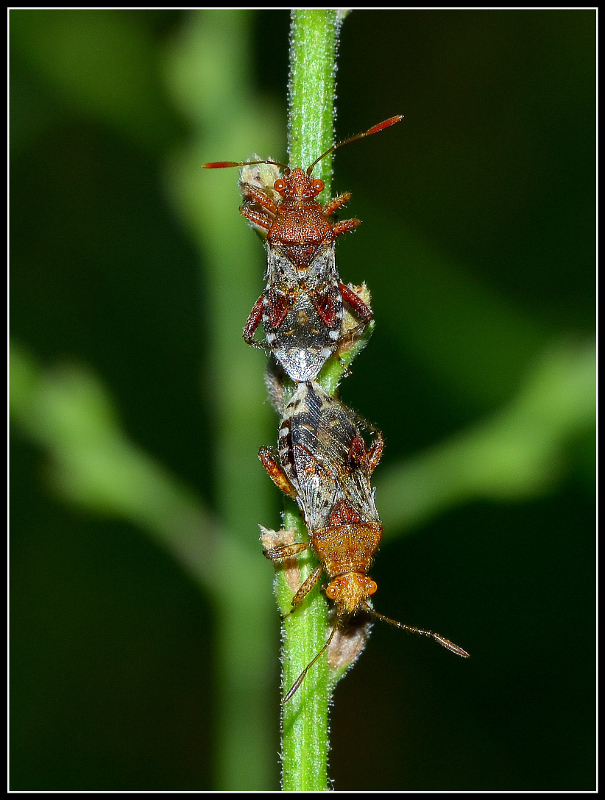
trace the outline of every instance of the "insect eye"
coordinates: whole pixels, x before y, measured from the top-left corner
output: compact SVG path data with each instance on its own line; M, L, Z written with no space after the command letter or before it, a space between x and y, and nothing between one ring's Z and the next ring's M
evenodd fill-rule
M320 179L316 179L315 181L314 179L312 186L313 186L313 190L315 194L319 194L323 190L325 186L324 182Z
M280 178L276 180L274 184L274 188L277 192L281 194L285 189L286 184L284 180Z
M367 589L368 595L372 595L376 592L378 587L375 581L371 580L368 581Z

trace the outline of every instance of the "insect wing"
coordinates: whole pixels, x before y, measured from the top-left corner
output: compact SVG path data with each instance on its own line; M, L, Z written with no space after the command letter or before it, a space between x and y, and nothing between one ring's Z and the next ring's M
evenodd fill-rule
M292 435L308 447L331 477L338 489L337 494L351 507L369 522L380 522L374 500L374 494L370 481L370 465L367 455L365 443L351 413L346 407L323 391L319 385L311 384L306 389L303 402L304 412L300 412L291 422Z
M329 395L317 384L313 382L297 392L302 398L298 412L290 423L293 433L325 466L328 471L335 476L339 476L350 467L351 442L361 436L349 413L343 405Z
M335 264L333 243L324 243L318 249L309 266L304 269L297 267L280 246L269 247L267 271L267 286L264 294L263 323L268 346L291 379L298 383L314 380L326 361L336 349L340 335L343 313L342 297L338 289Z
M279 327L272 329L267 323L265 330L268 344L275 356L291 379L299 383L315 379L326 361L335 350L338 338L338 331L334 331L334 337L326 328L308 295L303 292L298 292L293 304L288 310ZM277 319L277 312L269 302L266 314L263 315L263 320Z
M317 528L325 525L335 503L338 492L338 488L331 475L307 448L299 444L294 444L292 450L293 465L297 478L298 501L304 513L306 524L311 532Z

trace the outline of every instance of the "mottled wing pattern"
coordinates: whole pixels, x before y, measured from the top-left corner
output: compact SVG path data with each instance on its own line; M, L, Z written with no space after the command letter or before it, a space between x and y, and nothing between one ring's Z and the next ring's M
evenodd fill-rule
M370 480L370 472L365 452L365 444L350 412L341 404L329 396L316 384L300 384L285 410L280 431L280 459L289 478L297 487L308 525L314 530L324 525L332 510L343 503L368 521L379 521Z
M310 531L327 524L338 495L338 486L333 477L320 462L307 448L295 442L292 447L293 463L298 482L298 502L304 514L306 524Z
M319 385L315 384L308 387L307 400L310 415L314 420L317 439L317 449L313 451L326 467L327 471L335 476L340 495L369 521L378 521L379 517L374 501L374 492L371 486L369 465L367 459L365 443L352 413L342 404L323 391Z
M262 319L268 346L291 379L298 383L314 380L326 361L336 350L341 332L343 313L343 302L338 286L334 252L334 242L328 241L319 245L309 265L300 271L279 245L269 248L267 267L267 283L263 298L263 312Z

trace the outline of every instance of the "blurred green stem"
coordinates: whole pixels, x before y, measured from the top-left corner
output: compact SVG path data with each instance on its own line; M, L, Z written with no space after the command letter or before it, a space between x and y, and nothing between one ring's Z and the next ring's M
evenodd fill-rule
M212 457L217 514L229 535L215 539L212 564L221 580L216 592L217 690L218 733L216 737L217 787L223 791L265 790L274 783L276 770L274 755L277 737L270 709L275 708L275 685L270 679L275 669L275 638L279 624L271 596L271 568L260 551L258 523L270 518L272 489L257 459L258 448L270 435L269 413L262 376L262 356L242 341L242 328L258 291L263 269L261 251L238 212L237 174L226 172L220 176L201 169L203 162L218 158L243 158L251 146L267 147L268 110L254 102L252 89L247 85L249 13L219 10L193 13L168 53L166 77L174 99L191 123L194 135L189 148L173 155L168 172L169 189L204 258L200 302L204 327L200 334L207 346L208 359L203 368L214 425L213 443L199 459Z
M108 391L90 369L79 365L66 365L43 369L24 348L12 343L10 355L10 406L12 420L52 458L48 474L54 489L65 499L79 507L128 521L144 530L172 555L195 580L202 591L212 593L216 580L208 556L219 526L192 491L185 487L160 464L129 440L122 428Z
M429 519L453 506L478 499L486 499L501 502L517 501L546 493L558 482L569 461L565 450L594 429L596 409L596 355L594 342L576 342L565 340L551 343L536 361L519 390L509 403L484 420L421 453L382 469L376 481L381 517L385 529L384 540L417 527Z

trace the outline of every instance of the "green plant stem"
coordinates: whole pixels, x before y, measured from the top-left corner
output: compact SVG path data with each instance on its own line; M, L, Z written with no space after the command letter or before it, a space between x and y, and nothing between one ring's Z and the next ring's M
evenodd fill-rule
M292 16L290 51L289 163L293 166L308 166L334 143L335 62L341 15L337 10L294 10ZM328 667L325 658L321 658L283 709L282 736L282 788L286 791L314 791L327 789L328 718L329 682ZM282 689L285 693L327 640L327 604L316 586L301 607L287 617L284 624ZM295 528L299 540L307 536L298 511L288 510L284 516L284 528ZM314 175L325 182L325 198L330 197L331 156L318 163ZM286 587L284 578L278 578L278 593L283 613L287 613L293 592ZM301 580L305 579L314 565L311 557L301 559Z

